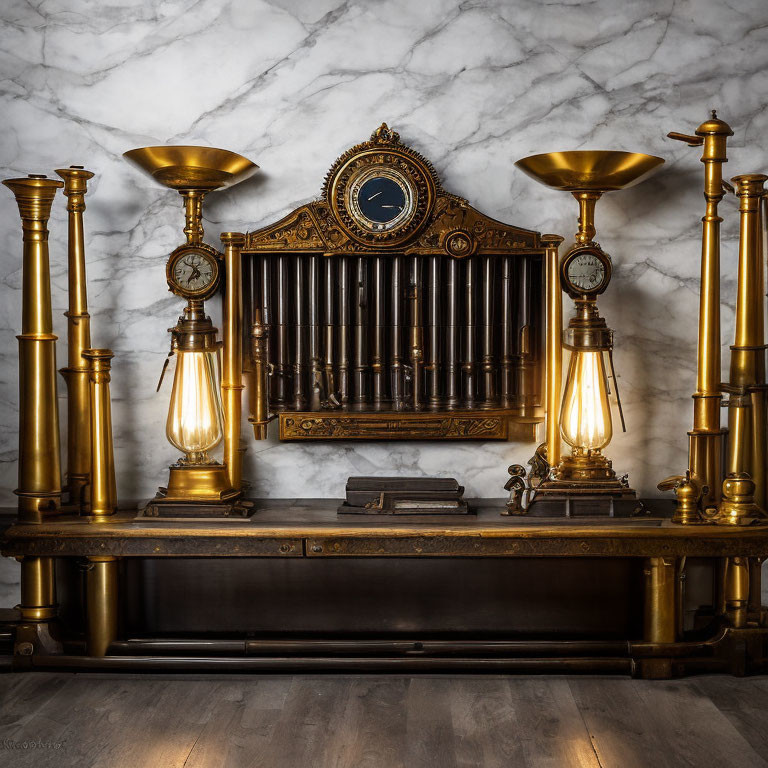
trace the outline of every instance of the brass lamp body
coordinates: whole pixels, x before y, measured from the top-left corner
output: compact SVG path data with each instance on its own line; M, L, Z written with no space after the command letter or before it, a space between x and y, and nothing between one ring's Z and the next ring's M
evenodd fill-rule
M177 325L172 330L172 354L176 354L177 366L167 428L168 439L186 455L170 468L169 481L141 513L139 517L223 517L247 515L252 506L243 500L242 457L244 450L239 440L242 415L242 306L239 250L245 240L243 235L225 233L222 238L225 248L226 289L224 298L223 369L219 391L218 375L214 371L214 357L222 345L216 340L217 330L205 314L203 301L216 293L219 279L197 292L182 288L174 279L174 254L180 257L185 249L205 249L217 274L221 254L203 243L202 204L207 192L230 186L252 175L259 167L240 155L216 148L189 146L159 146L131 150L123 156L159 183L180 193L184 202L186 244L175 251L168 263L167 274L170 290L189 301ZM210 460L206 453L224 438L224 464ZM186 429L184 421L192 421L192 428ZM191 387L193 393L179 391Z

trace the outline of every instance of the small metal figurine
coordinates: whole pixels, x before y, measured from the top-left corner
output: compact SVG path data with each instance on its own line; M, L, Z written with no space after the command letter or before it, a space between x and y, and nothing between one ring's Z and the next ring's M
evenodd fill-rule
M525 514L528 503L527 497L528 491L528 486L526 480L526 470L521 464L514 464L508 467L508 471L510 478L504 486L505 490L509 491L509 498L506 504L506 511L501 514L512 515L518 515Z
M527 462L531 469L528 476L525 468L518 464L511 465L508 469L510 478L505 485L505 489L511 493L506 505L506 511L501 514L514 515L525 514L534 499L537 488L551 476L552 468L547 459L547 443L542 443L537 448L533 457Z

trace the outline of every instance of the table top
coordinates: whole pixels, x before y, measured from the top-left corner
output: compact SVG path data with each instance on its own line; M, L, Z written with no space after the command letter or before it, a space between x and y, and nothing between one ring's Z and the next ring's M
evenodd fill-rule
M183 522L135 520L136 509L120 510L109 523L95 523L78 516L63 516L45 524L13 524L0 539L0 553L11 556L239 557L439 556L548 557L755 556L768 558L768 526L733 527L708 525L684 526L673 524L667 515L655 513L631 518L530 518L523 516L502 516L502 500L469 501L475 514L450 516L336 515L341 499L272 499L255 501L256 510L250 519L209 522Z

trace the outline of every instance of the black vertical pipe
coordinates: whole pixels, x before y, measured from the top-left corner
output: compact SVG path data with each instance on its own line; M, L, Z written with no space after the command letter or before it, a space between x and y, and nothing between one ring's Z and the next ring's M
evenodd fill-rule
M428 338L427 361L426 369L428 374L429 407L437 410L441 404L441 396L440 377L441 373L440 354L440 334L441 324L439 294L440 264L440 256L432 255L429 259L428 292Z
M338 384L339 400L343 405L349 401L350 391L349 369L350 367L349 352L350 322L349 273L349 256L340 256L338 261L339 269L337 286L338 296L338 316L339 320L338 331Z
M513 367L512 326L513 319L512 314L512 258L505 255L502 259L501 299L501 307L500 330L501 336L500 385L502 406L508 406L512 397L513 391L512 371Z
M421 318L421 294L422 288L420 270L420 261L418 255L413 255L410 261L409 292L411 312L410 321L410 348L409 352L411 367L411 380L412 389L411 393L412 407L417 411L421 406L423 379L423 332Z
M334 339L335 333L335 316L334 307L335 301L334 258L327 254L323 257L324 265L324 336L325 386L328 399L336 395L335 377Z
M390 350L391 348L391 386L393 406L397 410L402 409L404 402L404 367L402 329L404 325L403 310L403 290L402 277L403 257L399 255L394 257L392 268L392 277L391 284L392 292L391 296L392 316Z
M493 256L485 255L482 262L482 299L483 303L482 314L482 368L484 407L492 407L497 403L496 371L494 360L494 309L495 287L494 281L496 260Z
M307 404L306 389L306 352L307 314L305 265L306 257L302 254L297 254L294 258L295 271L294 276L294 294L295 314L294 337L294 366L293 389L293 407L297 410L303 410Z
M366 379L368 346L367 341L368 319L367 262L366 257L360 256L357 260L355 288L356 290L354 340L354 402L364 404L367 400L367 386Z
M321 300L320 279L320 272L322 256L312 255L309 260L308 295L309 323L309 343L310 383L309 395L310 401L310 409L314 411L320 410L324 398L321 362L321 347L320 304Z
M383 256L378 255L373 258L373 320L371 354L373 401L379 407L384 399L384 375L385 315L386 290L385 285L385 261Z
M447 263L446 292L446 338L445 342L446 354L446 407L455 408L459 406L461 385L460 378L460 353L459 349L460 339L459 298L459 260L449 256Z
M477 393L476 388L475 330L476 326L476 264L475 257L465 258L465 266L464 341L463 371L464 377L464 405L468 407L474 407Z
M530 375L533 364L531 356L532 350L531 306L531 275L530 260L528 256L520 256L519 263L517 342L517 368L516 372L517 386L517 404L521 407L528 406L530 398Z

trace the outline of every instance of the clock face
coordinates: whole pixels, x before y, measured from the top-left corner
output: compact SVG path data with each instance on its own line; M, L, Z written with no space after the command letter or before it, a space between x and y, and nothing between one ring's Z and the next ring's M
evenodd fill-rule
M206 296L214 292L218 284L219 272L217 256L215 250L209 246L195 245L191 246L183 246L175 250L171 256L167 269L167 276L170 288L173 292L186 298Z
M407 202L406 193L402 186L392 179L385 176L374 176L363 183L357 193L357 200L360 211L366 218L375 223L382 224L389 223L401 215L405 208Z
M368 167L353 179L348 188L347 195L349 210L354 221L361 229L371 233L384 233L396 230L406 225L413 218L416 194L411 182L395 167Z
M592 251L583 251L573 256L565 266L565 277L568 284L567 288L577 293L590 294L602 292L607 284L607 265L604 257L602 258Z

